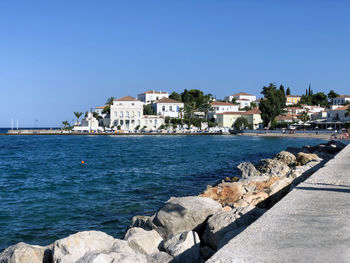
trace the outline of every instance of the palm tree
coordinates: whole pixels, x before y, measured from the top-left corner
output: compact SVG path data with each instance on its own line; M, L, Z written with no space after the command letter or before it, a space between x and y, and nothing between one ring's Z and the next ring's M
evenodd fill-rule
M299 117L301 121L302 120L304 123L307 122L309 120L309 116L308 115L305 111L301 113Z
M109 97L106 102L106 105L110 106L114 103L112 102L116 99L113 97Z
M69 127L69 125L70 125L68 121L63 121L62 123L64 127L62 128L67 129L65 128Z
M212 111L212 108L210 103L207 103L203 104L198 108L205 113L205 117L207 123L208 121L208 115L209 111Z
M74 112L75 117L76 115L77 121L77 125L79 125L79 118L84 114L81 112Z

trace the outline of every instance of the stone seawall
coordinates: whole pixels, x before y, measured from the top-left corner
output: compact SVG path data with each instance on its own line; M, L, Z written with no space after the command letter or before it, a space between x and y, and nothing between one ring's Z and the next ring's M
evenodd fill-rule
M284 198L262 216L229 242L207 261L211 263L248 262L349 262L350 258L350 144L347 147L306 180L298 185Z

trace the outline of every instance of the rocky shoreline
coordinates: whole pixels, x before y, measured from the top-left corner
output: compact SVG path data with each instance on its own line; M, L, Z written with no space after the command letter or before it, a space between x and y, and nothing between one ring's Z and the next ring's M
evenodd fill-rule
M334 140L327 143L314 146L305 146L301 148L289 148L279 153L273 159L264 159L255 165L249 162L241 163L237 168L241 175L240 177L226 178L213 186L207 186L206 190L198 196L192 196L169 199L153 216L136 216L132 218L131 223L123 239L117 239L100 231L86 231L77 233L56 241L47 247L19 243L6 249L0 253L0 263L22 263L26 262L39 263L87 262L91 263L118 262L154 262L158 263L173 262L204 262L236 235L242 231L276 203L298 184L324 165L329 160L346 146Z

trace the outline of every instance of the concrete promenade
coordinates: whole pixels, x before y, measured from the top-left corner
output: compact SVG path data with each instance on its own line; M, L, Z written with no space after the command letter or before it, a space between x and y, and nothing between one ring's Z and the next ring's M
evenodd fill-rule
M350 144L338 154L338 155L305 181L297 186L285 197L245 230L234 238L207 261L212 263L235 262L350 262Z

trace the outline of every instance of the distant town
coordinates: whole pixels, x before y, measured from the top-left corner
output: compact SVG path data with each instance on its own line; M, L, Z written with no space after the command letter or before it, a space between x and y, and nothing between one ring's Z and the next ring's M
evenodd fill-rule
M276 86L271 83L268 87L264 87L262 92L263 96L259 98L255 95L242 91L228 95L221 99L217 99L211 94L207 94L197 89L189 90L185 89L182 93L151 90L143 92L134 97L128 95L118 98L111 97L106 100L105 104L97 106L86 113L74 112L76 122L71 124L67 121L62 122L62 130L66 132L85 133L99 133L103 132L116 133L161 132L227 132L232 130L283 129L324 129L335 130L350 127L350 95L341 95L332 90L327 95L322 92L314 93L310 85L304 95L293 95L288 87L285 92L284 85Z

